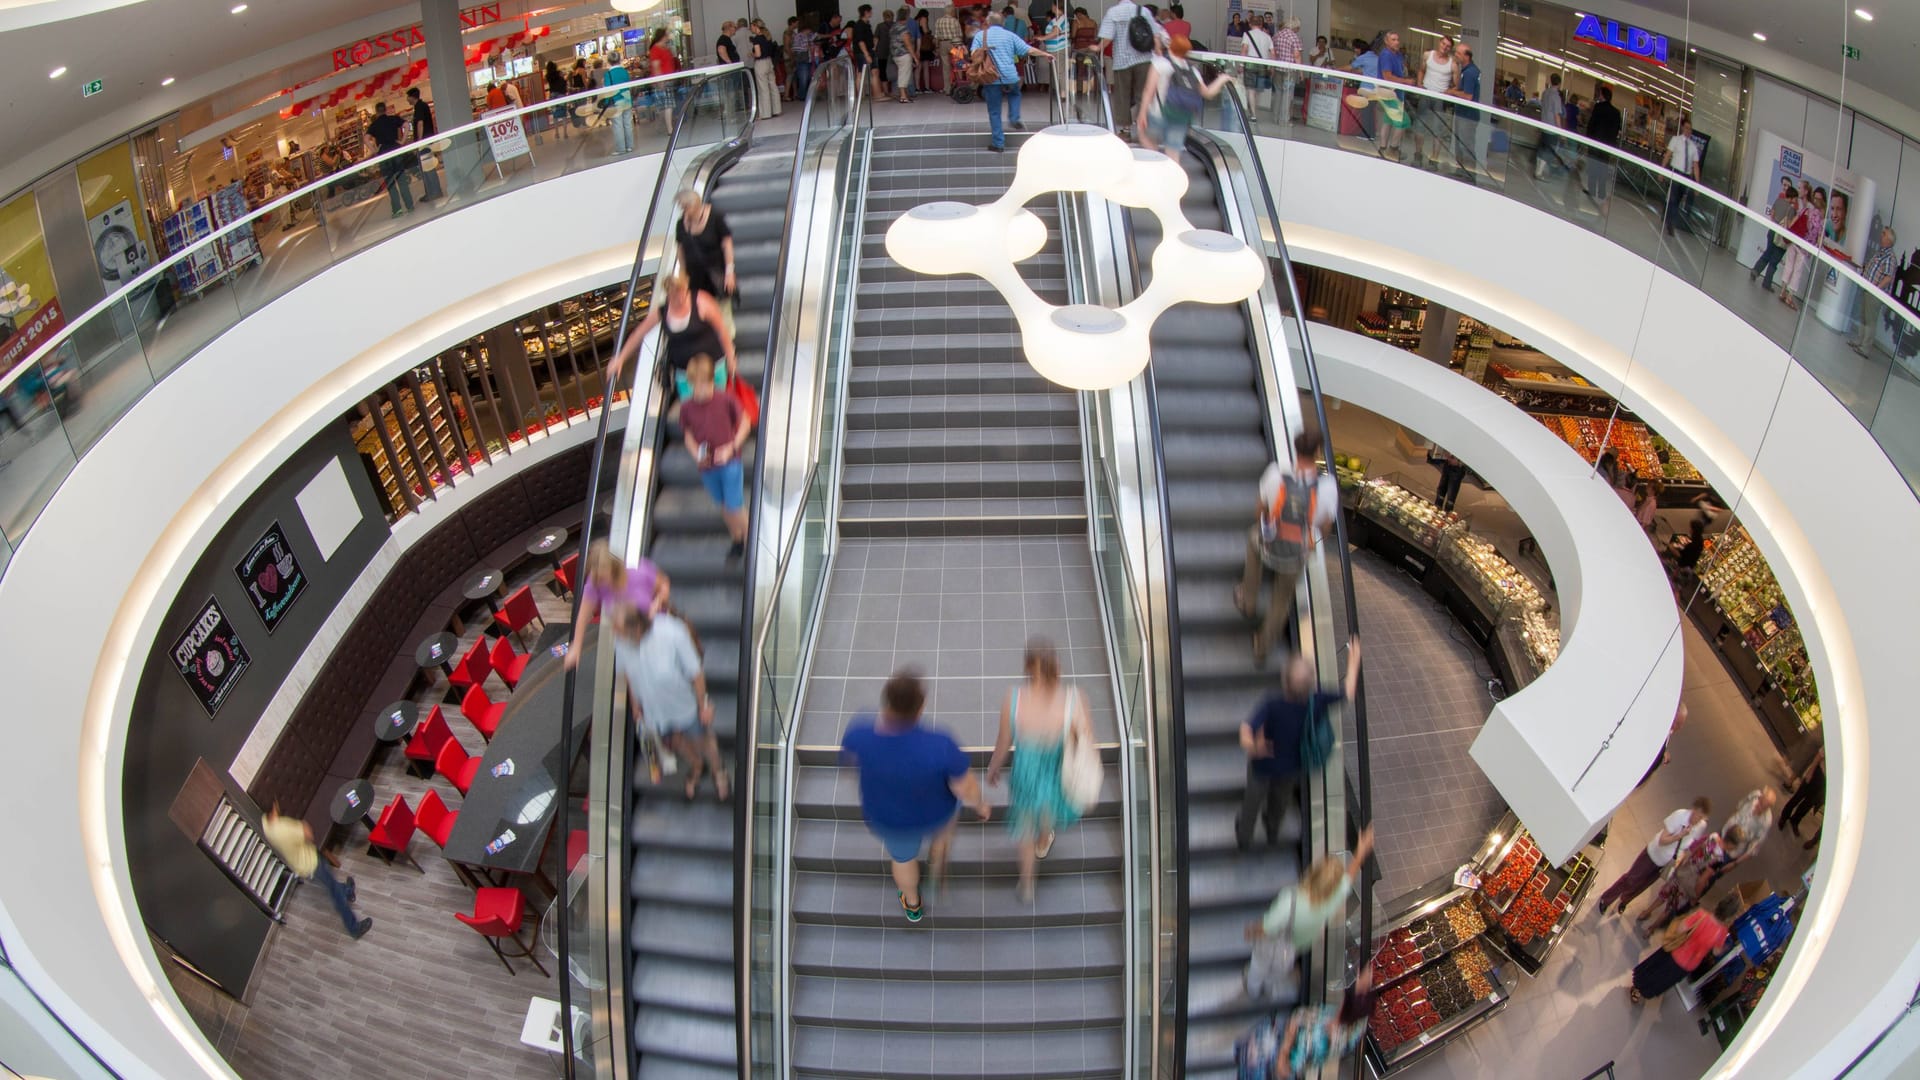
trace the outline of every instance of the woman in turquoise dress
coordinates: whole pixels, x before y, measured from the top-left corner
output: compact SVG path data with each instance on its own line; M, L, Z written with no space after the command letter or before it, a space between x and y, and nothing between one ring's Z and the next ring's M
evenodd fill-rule
M1063 736L1070 723L1079 739L1092 740L1085 695L1062 682L1057 652L1051 643L1037 639L1029 644L1024 659L1025 683L1011 691L1002 707L999 733L988 771L988 784L997 786L1003 777L1009 752L1013 755L1007 824L1020 849L1019 896L1023 902L1032 903L1037 860L1047 857L1059 829L1073 825L1080 815L1062 789Z

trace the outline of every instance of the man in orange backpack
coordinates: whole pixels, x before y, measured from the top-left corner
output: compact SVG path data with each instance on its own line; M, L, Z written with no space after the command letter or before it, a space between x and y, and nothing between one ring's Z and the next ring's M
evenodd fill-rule
M1338 510L1338 488L1333 476L1321 471L1317 460L1325 443L1321 433L1307 428L1294 437L1292 470L1284 470L1278 462L1267 466L1259 485L1259 518L1249 531L1244 574L1233 595L1237 610L1248 619L1257 618L1258 592L1263 575L1271 578L1272 589L1267 611L1252 639L1255 665L1263 668L1280 631L1294 610L1297 581L1306 557Z

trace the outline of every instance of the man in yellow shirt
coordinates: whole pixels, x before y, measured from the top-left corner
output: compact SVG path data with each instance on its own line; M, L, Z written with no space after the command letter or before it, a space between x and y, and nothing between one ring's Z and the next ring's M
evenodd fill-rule
M262 833L269 844L299 878L316 880L324 886L348 933L357 940L371 929L372 919L358 917L352 906L356 893L354 880L350 877L343 883L333 875L331 866L338 865L330 854L322 861L323 852L316 847L311 829L305 822L282 815L277 802L262 821Z

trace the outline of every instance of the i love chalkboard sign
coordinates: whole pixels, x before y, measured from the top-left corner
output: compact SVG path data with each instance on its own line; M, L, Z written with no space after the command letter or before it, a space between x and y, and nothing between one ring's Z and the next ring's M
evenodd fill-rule
M275 521L236 566L235 571L257 614L270 634L308 584L286 540L280 523Z
M224 702L250 662L250 657L215 599L210 597L190 626L174 643L171 653L177 668L211 718Z

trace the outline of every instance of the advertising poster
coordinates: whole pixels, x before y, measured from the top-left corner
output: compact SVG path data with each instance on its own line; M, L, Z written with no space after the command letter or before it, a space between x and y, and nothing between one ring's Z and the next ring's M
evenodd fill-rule
M1338 129L1345 84L1336 79L1316 77L1310 79L1308 96L1306 104L1306 122L1308 126L1333 133Z
M234 570L269 635L307 586L307 580L285 538L281 524L276 520L257 541Z
M76 172L96 263L107 293L114 293L151 266L153 246L135 177L131 147L124 143L106 149L76 164Z
M1769 215L1776 194L1789 184L1798 192L1802 203L1826 204L1816 241L1832 258L1858 266L1864 258L1875 200L1875 183L1769 131L1760 132L1760 137L1748 186L1748 206L1763 217ZM1811 300L1819 320L1834 330L1845 333L1851 328L1853 285L1828 268L1807 283ZM1742 264L1751 267L1766 249L1768 230L1752 221L1745 224L1737 255Z
M63 327L63 316L57 300L51 267L47 257L35 199L31 193L25 193L0 207L0 374L10 370Z
M210 597L193 622L172 646L172 656L177 668L210 718L214 717L250 663L250 657L215 599Z
M495 163L504 162L520 156L530 154L530 147L520 118L509 106L484 114L488 122L486 132Z

